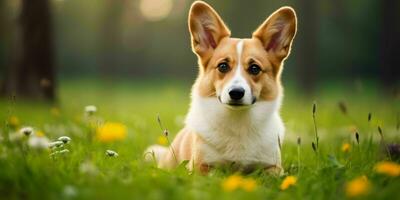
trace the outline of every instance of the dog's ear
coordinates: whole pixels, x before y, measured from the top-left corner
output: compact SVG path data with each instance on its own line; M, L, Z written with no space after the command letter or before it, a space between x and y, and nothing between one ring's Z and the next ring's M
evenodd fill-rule
M191 42L193 51L197 54L202 57L206 55L207 53L209 56L218 45L222 38L230 36L230 32L220 17L214 9L210 6L204 2L200 1L195 1L192 5L190 10L188 19L189 29L191 36Z
M293 39L296 33L297 25L297 20L295 11L290 7L282 7L276 11L267 18L262 25L261 24L253 34L253 38L258 38L262 42L265 49L274 59L281 61L289 55Z

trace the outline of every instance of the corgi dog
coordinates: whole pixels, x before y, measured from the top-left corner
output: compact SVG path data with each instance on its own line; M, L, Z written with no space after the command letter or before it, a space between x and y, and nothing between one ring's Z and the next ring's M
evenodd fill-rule
M192 50L198 56L199 73L191 91L191 105L185 121L185 127L177 134L170 147L164 147L157 145L150 146L145 152L146 159L155 159L159 168L171 169L177 166L182 162L188 160L187 169L206 173L215 166L236 164L244 168L248 166L261 166L267 170L282 172L280 145L284 137L285 128L279 113L283 94L283 90L280 79L284 61L290 53L291 45L297 29L297 18L294 10L289 7L282 7L269 16L253 33L251 38L242 39L230 37L230 31L215 10L205 2L197 1L191 5L188 20Z

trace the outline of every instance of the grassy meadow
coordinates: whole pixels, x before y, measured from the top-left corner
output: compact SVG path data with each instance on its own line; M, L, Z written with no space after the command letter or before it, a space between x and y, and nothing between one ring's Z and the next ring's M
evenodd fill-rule
M156 119L159 114L163 124L169 131L170 141L183 125L183 121L190 102L189 95L191 83L174 81L128 81L104 82L88 80L65 80L59 84L59 102L53 105L36 102L27 102L13 98L0 100L0 195L0 199L200 199L340 199L348 198L365 199L394 199L400 196L400 180L399 149L393 143L400 144L399 116L400 108L399 98L385 96L371 83L342 83L320 86L314 95L305 94L290 84L285 88L285 96L281 112L287 128L286 136L282 148L282 157L285 174L280 177L267 174L259 169L248 175L239 174L226 169L217 169L205 176L194 173L190 174L182 167L170 172L157 169L154 164L144 162L142 153L148 145L156 143L165 145L168 143ZM318 149L316 146L312 107L316 103L315 118L319 139ZM19 135L22 127L32 127L35 131L29 136ZM54 147L42 147L39 139L48 138ZM96 105L97 111L91 114L84 111L87 105ZM65 144L59 142L54 143L60 136L67 136L72 140ZM106 154L107 149L115 152L119 155ZM31 141L33 136L38 141Z

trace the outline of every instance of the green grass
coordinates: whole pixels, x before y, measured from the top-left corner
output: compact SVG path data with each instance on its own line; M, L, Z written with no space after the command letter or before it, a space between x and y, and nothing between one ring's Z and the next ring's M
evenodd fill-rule
M371 184L368 194L359 198L378 199L393 199L400 194L400 178L377 174L374 170L374 166L377 162L389 159L382 147L377 129L378 125L382 127L386 142L399 142L400 131L396 129L400 107L399 100L381 94L377 88L368 84L356 87L351 84L340 84L323 87L314 95L305 95L289 85L286 89L284 101L281 113L287 127L285 140L282 151L283 163L286 175L293 175L299 178L295 186L283 191L278 188L285 177L277 177L258 171L245 176L257 181L256 190L249 192L240 189L230 192L224 191L220 184L232 173L228 170L218 169L205 176L189 173L182 167L172 172L168 172L155 168L154 163L144 163L142 156L143 150L149 145L157 142L157 138L162 134L155 117L160 114L163 123L170 131L172 138L183 125L182 121L189 106L190 83L177 81L119 82L80 81L63 81L59 89L60 98L59 103L55 105L4 99L0 101L1 134L3 139L0 145L0 199L193 199L341 199L346 197L345 188L346 183L354 178L366 175ZM71 151L65 155L49 156L50 152L31 149L26 145L26 141L16 142L8 142L3 138L15 130L6 123L10 116L18 116L21 126L31 126L38 130L42 130L49 139L54 140L63 135L71 137L73 141L65 147ZM83 109L87 105L96 105L98 109L96 117L105 121L120 122L128 126L128 137L123 141L105 144L87 139L90 129L85 122ZM314 128L312 118L312 108L313 101L317 102L316 120L320 139L318 156L312 151L311 144L314 139ZM115 158L105 156L106 149L115 150L120 156ZM296 138L301 136L300 155L300 167L298 163ZM341 151L342 143L351 143L351 150L347 153ZM338 107L340 100L346 104L347 115L343 114ZM53 116L50 111L53 106L59 108L61 116ZM360 137L360 145L355 142L354 127L358 130ZM90 166L95 169L86 173L82 171L82 166ZM372 113L371 123L367 119L368 113ZM373 142L368 141L372 136Z

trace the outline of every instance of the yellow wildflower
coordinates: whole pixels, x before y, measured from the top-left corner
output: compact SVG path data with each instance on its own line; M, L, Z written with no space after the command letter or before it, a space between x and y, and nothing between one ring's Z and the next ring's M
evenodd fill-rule
M112 122L108 122L104 124L97 128L97 139L102 142L111 142L125 139L127 131L127 129L125 125L121 123Z
M35 132L35 135L38 137L44 137L45 135L43 131L39 130Z
M243 179L241 185L244 190L248 192L250 192L254 191L257 185L257 183L254 179L250 178L246 178L248 179Z
M349 197L356 197L364 195L368 193L370 189L371 185L366 176L361 176L352 180L346 184L346 195Z
M13 127L18 127L20 123L19 119L17 118L19 117L14 116L10 116L8 120L8 123Z
M159 136L158 139L158 144L163 145L164 145L164 146L168 144L168 141L166 137L164 136Z
M280 186L280 187L281 190L285 190L289 188L290 187L295 185L297 181L297 177L293 176L287 176L282 182Z
M232 175L230 176L222 182L222 187L224 191L233 191L240 187L241 186L242 178L241 176L237 175Z
M50 109L50 112L53 116L58 117L60 116L60 112L59 108L55 107L54 107Z
M389 176L396 177L400 175L400 165L394 162L387 161L383 161L378 163L375 165L375 170L377 173L384 174Z
M222 185L223 190L226 191L230 192L240 188L247 192L251 192L255 190L257 186L257 182L254 179L250 178L243 178L242 176L238 175L231 175L223 181L221 187Z
M346 153L350 151L351 147L352 146L348 143L344 143L341 148L342 152L345 152Z

